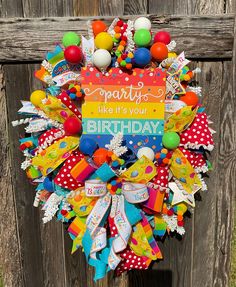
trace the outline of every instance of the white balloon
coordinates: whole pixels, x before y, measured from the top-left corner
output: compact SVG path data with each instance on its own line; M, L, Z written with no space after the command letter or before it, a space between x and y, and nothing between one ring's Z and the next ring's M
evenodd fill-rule
M103 49L99 49L94 52L92 60L94 65L95 66L102 71L106 69L111 63L111 55L107 50Z
M151 30L151 22L148 18L144 17L140 17L136 19L134 23L134 28L136 31L140 29L144 29Z
M145 156L152 161L153 161L155 157L155 153L154 152L151 148L147 147L143 147L139 149L137 153L137 157L140 158L143 156Z

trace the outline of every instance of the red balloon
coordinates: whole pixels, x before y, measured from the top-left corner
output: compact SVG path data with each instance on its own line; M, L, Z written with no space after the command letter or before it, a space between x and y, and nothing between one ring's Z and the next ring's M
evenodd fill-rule
M154 43L159 42L163 43L167 45L170 43L171 39L170 34L168 32L164 31L159 31L159 33L158 31L154 37Z
M67 62L73 64L78 64L82 61L83 57L82 51L81 50L78 46L72 45L73 46L69 46L65 49L64 54L64 56Z
M80 133L82 129L82 125L80 120L76 117L70 117L66 119L64 123L64 129L67 135L73 135L78 134Z
M150 51L152 56L156 61L160 62L167 58L168 56L168 51L167 47L164 43L158 42L156 43L154 43L151 47Z
M187 91L186 94L180 97L180 100L186 103L187 106L196 106L198 104L199 100L197 94L191 91Z

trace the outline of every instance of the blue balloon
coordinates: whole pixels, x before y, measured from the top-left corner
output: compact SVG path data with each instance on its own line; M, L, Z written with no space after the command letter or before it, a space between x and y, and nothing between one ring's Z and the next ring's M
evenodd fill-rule
M151 60L151 55L150 51L146 48L142 48L144 47L140 48L139 48L135 51L134 56L134 61L137 66L142 67L143 67L149 64Z
M48 177L46 177L43 182L43 185L44 189L50 192L53 192L54 190L53 183L52 179L51 179Z
M96 141L91 138L85 137L83 137L80 142L79 148L82 153L86 155L92 156L92 155L97 148L97 144Z

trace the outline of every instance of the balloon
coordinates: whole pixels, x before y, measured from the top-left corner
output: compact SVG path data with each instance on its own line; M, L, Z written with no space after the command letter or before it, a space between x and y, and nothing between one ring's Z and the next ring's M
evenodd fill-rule
M92 60L94 65L95 66L99 69L101 70L105 70L111 63L111 55L107 50L103 49L99 49L94 52Z
M198 97L196 93L191 91L187 91L185 95L181 96L180 100L186 103L187 106L195 106L197 105L199 101Z
M168 56L168 51L167 47L164 43L158 42L156 43L154 43L151 47L150 51L152 56L156 61L160 62L167 58Z
M169 149L173 149L177 148L180 142L180 138L178 134L175 132L165 132L162 138L162 143L165 148Z
M168 52L168 58L177 58L177 54L175 52L171 51L172 52Z
M146 48L139 48L135 51L134 56L134 61L137 66L143 67L150 63L151 59L151 55L150 51Z
M67 62L71 64L78 64L82 61L83 57L83 55L81 49L77 46L74 45L66 47L65 51L64 52L64 56Z
M98 34L95 39L95 44L98 49L104 49L110 51L113 47L113 40L111 35L106 32L102 32Z
M159 42L163 43L167 45L170 43L171 39L170 34L168 32L164 31L160 31L156 33L154 37L154 43Z
M148 46L151 41L151 35L150 31L149 31L146 29L140 29L136 31L134 35L134 41L136 45L140 47L144 47Z
M62 42L65 48L66 47L73 45L77 46L77 45L79 46L81 42L80 36L78 35L74 32L69 32L65 33L63 37Z
M149 159L152 161L154 160L155 156L154 152L151 148L147 147L143 147L139 149L137 153L137 157L140 158L143 156L147 157Z
M54 190L53 184L52 180L48 177L46 177L43 182L43 185L44 189L50 192L53 192Z
M108 164L111 160L112 151L111 153L109 150L108 150L104 148L100 148L96 150L93 155L93 160L95 164L99 167L104 163L107 162Z
M79 134L80 133L82 129L82 125L80 120L76 117L72 116L72 117L67 118L64 123L64 129L66 133L66 134L71 135Z
M91 138L89 138L83 137L80 142L79 149L83 154L87 155L92 156L92 155L96 149L97 148L97 144L96 141Z
M30 100L32 104L36 107L40 107L39 106L42 102L42 100L46 98L46 93L44 91L40 90L35 90L35 91L31 93Z
M151 23L149 19L145 17L140 17L136 19L134 23L134 28L136 31L140 29L144 29L151 30Z
M100 33L103 32L105 32L107 30L107 26L106 25L103 21L97 20L98 21L93 21L92 23L92 27L94 35L95 36Z

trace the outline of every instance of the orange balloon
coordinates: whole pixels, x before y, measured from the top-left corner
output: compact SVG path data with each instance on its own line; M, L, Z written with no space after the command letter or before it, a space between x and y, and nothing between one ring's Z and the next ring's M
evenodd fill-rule
M92 27L94 35L95 37L98 34L107 30L107 26L106 25L103 21L97 20L98 21L93 21L92 23Z
M93 160L95 164L99 167L104 163L107 162L108 164L111 160L111 157L112 153L108 150L104 148L100 148L96 150L93 155Z
M168 56L168 50L167 46L163 43L159 42L155 42L157 43L154 43L151 47L150 51L152 56L156 61L160 62L167 58Z
M195 106L197 105L199 101L198 97L196 93L191 91L187 91L186 94L180 97L180 100L186 103L187 106Z

